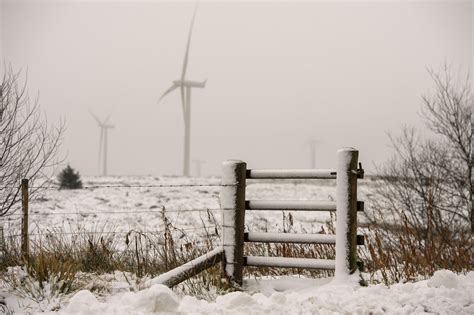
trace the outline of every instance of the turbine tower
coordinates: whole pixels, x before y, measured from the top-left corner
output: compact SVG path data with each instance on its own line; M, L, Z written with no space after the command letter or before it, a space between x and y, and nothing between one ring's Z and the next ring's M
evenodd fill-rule
M314 169L316 168L316 147L319 142L319 141L312 138L306 143L309 145L310 149L310 160L311 168Z
M190 177L190 152L191 108L191 88L204 88L207 80L199 82L199 81L186 80L186 74L189 56L190 43L192 34L197 7L196 5L192 18L187 41L182 70L180 79L172 81L171 87L164 92L158 101L158 103L167 95L177 88L180 88L184 125L184 147L183 170L183 176Z
M205 162L204 160L196 159L192 161L195 163L196 167L196 177L201 177L201 172L202 166Z
M98 162L98 169L100 173L101 163L102 165L102 175L105 176L107 175L107 162L108 142L108 129L115 128L115 126L108 124L110 118L110 114L105 120L101 120L91 112L90 113L99 125L100 129L99 151Z

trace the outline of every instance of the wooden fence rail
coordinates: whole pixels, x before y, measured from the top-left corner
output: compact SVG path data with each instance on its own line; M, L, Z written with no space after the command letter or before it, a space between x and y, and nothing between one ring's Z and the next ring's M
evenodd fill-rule
M199 257L165 273L162 274L146 283L146 286L150 286L156 284L162 284L167 286L172 287L209 268L222 261L223 253L223 248L217 248Z

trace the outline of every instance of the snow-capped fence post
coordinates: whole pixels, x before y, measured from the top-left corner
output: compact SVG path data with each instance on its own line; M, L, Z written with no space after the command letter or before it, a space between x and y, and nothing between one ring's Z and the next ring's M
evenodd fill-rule
M29 183L28 179L21 179L21 192L22 212L23 216L22 219L21 242L21 252L24 260L28 262L29 254L29 242L28 227L28 223L29 219L28 218L29 206L28 202L29 196L28 189Z
M358 158L358 151L353 148L343 148L338 151L337 156L337 174L336 185L337 189L336 204L336 247L335 278L343 277L356 271L357 267L357 182L358 172L357 168Z
M243 265L244 261L243 255L244 237L245 207L246 167L246 163L239 160L229 160L222 163L222 186L220 196L223 224L223 247L224 251L223 264L223 271L226 278L230 283L242 284Z

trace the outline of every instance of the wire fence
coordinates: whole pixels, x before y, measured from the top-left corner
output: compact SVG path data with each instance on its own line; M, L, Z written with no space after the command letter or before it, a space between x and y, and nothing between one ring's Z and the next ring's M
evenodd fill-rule
M31 186L28 188L33 189L58 190L62 190L75 191L95 189L108 188L182 188L187 187L191 188L194 187L198 188L203 187L231 187L236 185L234 184L152 184L148 185L87 185L79 188L69 189L62 188L56 185L35 186ZM16 189L20 187L8 186L1 186L0 190L7 189Z
M134 233L138 234L149 235L159 235L164 233L164 231L154 230L156 231L149 231L132 230L128 231L75 231L67 232L49 231L45 231L41 233L29 233L29 236L39 236L46 237L54 235L115 235L129 235ZM221 228L221 225L209 225L207 226L196 227L188 228L174 228L172 229L178 232L183 231L187 232L188 231L192 231L207 230L217 228ZM11 235L4 235L5 239L7 237L13 238L22 236L22 234L13 234Z
M50 230L45 230L41 232L32 233L28 233L29 236L43 236L45 237L53 235L106 235L110 234L117 235L125 235L134 233L139 234L149 235L153 234L154 235L163 234L166 230L145 230L131 229L127 231L123 231L101 230L102 231L84 230L71 231L67 232ZM195 227L186 227L182 228L173 226L169 227L170 230L174 232L206 231L213 229L217 229L221 230L222 228L227 226L216 223L217 224L212 224L199 226ZM4 235L4 237L21 237L23 234L11 234L9 235Z
M161 214L182 212L196 212L219 211L223 210L218 208L184 209L167 209L163 206L163 210L157 211L159 210L141 210L119 211L97 211L89 212L91 211L79 212L56 212L34 213L29 213L29 216L55 216L76 215L88 215L111 214L131 214L152 213ZM18 213L10 214L4 218L0 218L0 220L6 220L10 217L14 217L23 216L23 214Z
M30 212L28 216L44 216L67 215L82 215L123 214L158 213L156 214L165 213L190 212L196 212L219 211L222 209L218 208L210 208L178 209L168 208L164 205L153 205L153 209L147 210L137 210L115 211L108 210L104 211L78 211L74 212L70 211L66 212ZM220 187L231 187L236 185L234 184L229 185L223 184L161 184L157 185L95 185L85 186L75 189L61 189L58 187L52 187L30 186L29 189L39 189L37 188L62 191L75 191L105 188L183 188ZM8 213L1 217L0 216L0 221L13 220L12 217L20 217L24 215L20 213Z
M123 224L130 223L129 217L123 217L122 215L134 215L149 214L156 215L165 225L171 222L166 215L170 213L180 214L181 213L199 213L201 222L196 221L196 226L188 226L182 227L175 226L177 218L167 229L175 233L186 233L199 234L192 237L193 246L198 245L197 239L203 243L211 237L220 237L219 232L223 228L214 217L215 211L222 211L217 207L197 207L197 208L169 206L165 204L159 205L152 205L153 208L140 210L132 209L126 211L122 205L119 210L109 210L114 205L109 205L104 210L90 211L54 211L51 208L44 212L35 211L34 207L37 203L28 212L28 221L37 221L33 218L37 218L40 220L35 222L36 226L33 230L29 229L26 236L33 241L44 237L81 236L96 236L103 237L120 235L123 236L128 236L134 233L151 237L154 235L161 236L165 233L165 229L151 230L149 229L141 230L139 221L136 225L140 228L132 228L127 231L123 231ZM104 219L96 216L105 216L110 216L121 215L121 225L119 229L115 230L76 230L66 229L62 230L45 227L47 223L41 222L40 218L47 217L53 217L94 216L89 220L95 220L99 221ZM231 187L235 185L209 183L171 184L118 184L96 185L87 185L77 189L66 191L80 191L100 189L176 189L183 190L203 188L210 188ZM23 222L25 216L24 212L17 211L0 217L0 225L5 222L12 223L19 221ZM25 237L25 232L22 226L16 226L15 230L21 228L21 233L15 233L11 228L3 231L2 235L3 239L21 239ZM55 190L60 193L67 190L61 190L57 185L44 186L32 185L27 188L32 191L36 189ZM202 213L207 213L209 218L210 223L205 223L202 217ZM176 192L159 196L163 198L171 197ZM180 241L177 246L183 245ZM213 194L208 197L215 198ZM185 235L188 240L190 235ZM127 194L125 198L128 198L128 191ZM208 191L203 192L208 194ZM204 247L208 245L201 245Z

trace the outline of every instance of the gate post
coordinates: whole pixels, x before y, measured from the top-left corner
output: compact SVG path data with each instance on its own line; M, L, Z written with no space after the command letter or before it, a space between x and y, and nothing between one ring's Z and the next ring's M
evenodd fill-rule
M337 154L337 168L336 189L337 193L336 200L336 251L335 274L335 278L341 278L356 271L357 267L357 173L358 151L353 148L341 148Z
M243 262L244 230L245 214L245 198L246 176L246 163L239 160L228 160L223 162L222 167L222 186L220 196L220 200L222 212L223 228L223 239L222 243L224 251L223 267L223 271L226 278L230 283L235 283L242 286Z

